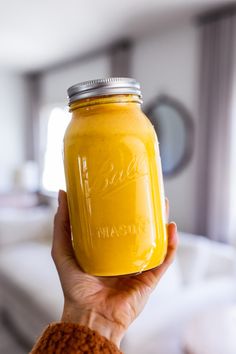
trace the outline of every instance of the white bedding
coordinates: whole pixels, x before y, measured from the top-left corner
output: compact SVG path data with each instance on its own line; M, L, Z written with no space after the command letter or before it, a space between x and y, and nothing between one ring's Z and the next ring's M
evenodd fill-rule
M127 354L136 353L143 353L145 348L145 354L155 353L154 346L164 338L162 332L175 323L179 323L201 309L207 308L212 304L217 304L230 301L235 297L234 268L235 260L235 250L213 243L210 248L207 240L198 237L192 238L186 235L181 235L181 240L177 260L168 271L153 294L144 311L130 328L124 343L124 349ZM12 322L29 341L33 342L45 326L50 322L59 320L63 305L63 297L57 273L51 257L50 245L34 242L27 242L0 249L0 307L9 314ZM221 272L212 272L213 261L209 262L213 257L216 264L221 264ZM207 256L208 262L204 260L205 268L197 267L201 262L201 254ZM193 245L198 242L202 243L195 247ZM206 245L205 252L200 251ZM199 275L195 274L199 268ZM150 351L146 351L149 344ZM194 279L190 279L192 273Z
M31 242L19 245L6 249L0 253L0 305L9 315L16 326L19 327L21 332L26 338L33 339L37 337L44 326L50 322L59 320L63 306L63 297L57 273L50 254L50 246Z

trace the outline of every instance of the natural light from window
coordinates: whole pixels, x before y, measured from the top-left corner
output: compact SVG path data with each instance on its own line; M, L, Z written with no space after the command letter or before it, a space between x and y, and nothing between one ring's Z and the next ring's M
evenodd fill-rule
M60 189L65 189L65 183L63 163L63 154L62 150L63 146L63 139L66 128L70 120L70 114L66 108L55 107L50 111L47 127L47 132L46 147L44 157L44 163L42 179L42 186L44 190L51 192L56 192Z

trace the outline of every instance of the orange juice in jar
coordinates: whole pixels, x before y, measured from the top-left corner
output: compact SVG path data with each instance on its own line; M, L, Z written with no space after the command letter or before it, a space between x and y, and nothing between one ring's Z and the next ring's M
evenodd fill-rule
M75 85L68 89L69 103L72 118L64 137L64 164L74 251L78 262L84 271L90 274L98 276L112 276L138 273L156 267L162 263L166 254L167 241L163 184L158 142L153 126L141 110L141 93L139 84L133 79L127 78L111 78L99 80L90 81Z

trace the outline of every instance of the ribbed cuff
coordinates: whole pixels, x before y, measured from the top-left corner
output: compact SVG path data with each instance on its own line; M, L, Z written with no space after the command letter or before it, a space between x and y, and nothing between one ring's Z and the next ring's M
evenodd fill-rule
M54 323L49 325L45 330L32 349L31 354L42 354L40 353L49 354L73 354L92 353L97 354L101 353L106 354L122 354L122 352L117 348L115 344L111 342L97 332L87 327L83 326L73 323Z

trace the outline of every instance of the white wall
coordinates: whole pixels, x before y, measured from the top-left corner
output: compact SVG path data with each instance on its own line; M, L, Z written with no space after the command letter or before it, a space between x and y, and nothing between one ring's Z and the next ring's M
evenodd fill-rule
M18 74L13 73L2 70L0 73L0 144L0 164L1 168L0 175L0 192L6 191L11 187L14 170L20 166L24 158L25 129L26 99L25 81L23 76Z
M195 126L195 133L196 137L195 142L194 156L188 166L176 176L165 180L165 186L166 196L170 199L171 213L171 218L177 222L179 229L188 232L195 232L197 207L196 203L197 187L197 160L198 120L196 108L197 104L197 94L199 58L199 36L198 29L191 23L184 23L176 27L162 32L152 37L142 39L136 43L133 55L133 76L141 83L144 99L145 106L159 95L165 93L177 99L185 105L188 110L192 113Z
M3 70L0 69L0 138L1 145L0 152L0 193L10 190L13 185L13 177L15 170L19 168L25 160L26 152L26 134L29 115L29 84L23 75ZM99 56L83 61L60 70L54 70L43 75L40 84L40 107L61 103L67 104L67 95L66 91L68 87L78 82L110 75L110 58L106 55L99 55Z
M160 94L165 93L179 100L186 106L188 110L192 113L195 125L195 143L197 143L198 137L198 119L196 110L197 102L198 69L199 65L199 35L198 30L191 22L178 24L179 26L173 27L138 41L135 43L132 60L133 64L133 69L132 76L136 78L141 83L144 99L145 106L156 97ZM61 70L55 70L43 76L41 82L41 106L51 105L57 103L67 103L66 94L66 89L77 82L109 76L110 74L110 59L108 55L102 55ZM178 223L179 229L189 232L195 232L197 207L196 203L197 187L197 145L194 151L194 155L188 166L180 173L175 177L165 180L165 189L171 205L171 218Z
M196 109L199 58L198 37L198 29L191 23L185 23L147 38L137 41L134 48L133 57L133 76L141 82L145 106L159 94L165 93L178 99L192 112L195 125L196 136L198 132L198 119ZM1 144L0 159L1 166L0 183L0 190L10 187L12 171L24 160L25 109L25 82L21 75L2 72L0 76L0 122L1 126L0 133ZM67 103L66 90L69 86L81 81L110 76L110 59L108 55L101 55L63 69L53 71L43 75L40 83L41 91L41 106L49 105L57 103ZM166 179L165 184L166 194L170 200L171 206L171 218L176 220L180 229L189 232L195 232L197 206L196 205L197 185L196 181L197 175L197 146L193 158L190 163L182 172L172 179ZM197 142L198 136L194 141Z
M41 105L50 105L56 103L63 103L67 104L67 89L71 86L79 82L94 79L106 77L110 75L110 57L104 54L92 58L88 60L81 61L77 64L68 66L63 69L52 71L42 76L41 83Z
M147 38L137 41L134 48L133 57L133 70L132 75L141 82L145 106L161 93L166 93L181 101L193 115L196 136L195 143L198 139L198 119L196 110L197 98L198 69L199 65L198 29L191 23L182 23L177 27L169 29ZM4 72L0 73L0 139L1 143L0 160L1 167L0 180L0 190L5 189L10 186L12 172L24 159L25 110L26 94L24 78L19 75ZM66 91L68 87L78 82L103 77L110 76L110 57L104 54L65 68L44 74L40 83L41 101L41 107L57 103L63 103L67 104ZM179 174L173 178L165 180L165 189L171 205L171 218L177 222L180 229L189 232L195 232L197 206L196 205L197 185L196 181L197 175L197 145L193 157L188 166Z

